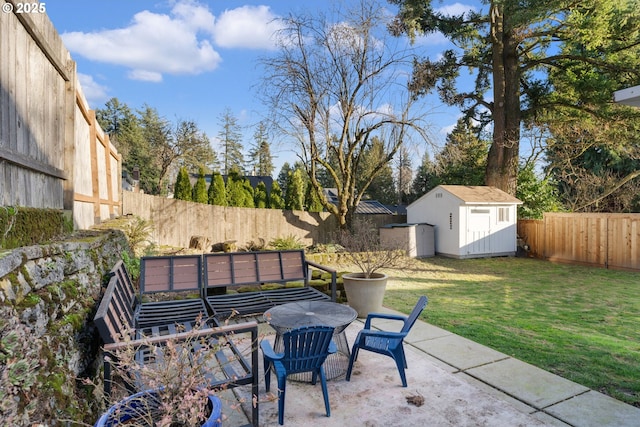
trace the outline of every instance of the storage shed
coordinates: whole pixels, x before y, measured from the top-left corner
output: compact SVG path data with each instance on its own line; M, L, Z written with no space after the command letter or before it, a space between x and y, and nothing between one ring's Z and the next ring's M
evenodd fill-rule
M495 187L477 186L439 185L407 207L407 223L428 223L434 226L435 253L441 255L458 258L469 258L499 256L515 256L517 248L517 205L522 204L520 200Z
M394 223L385 225L379 229L380 244L384 247L396 247L405 251L409 257L418 258L433 257L435 253L433 225L427 224L418 224Z

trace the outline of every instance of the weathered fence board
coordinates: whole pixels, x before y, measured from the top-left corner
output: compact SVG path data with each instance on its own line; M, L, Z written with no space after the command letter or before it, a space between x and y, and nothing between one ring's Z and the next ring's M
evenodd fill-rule
M119 211L121 179L121 158L95 121L95 114L89 109L77 79L74 62L53 25L46 14L0 13L0 110L0 206L14 205L41 208L65 209L72 211L76 228L87 228L102 220L112 217ZM0 6L10 2L15 7L16 2L12 0L0 0Z
M153 233L150 239L157 244L179 247L188 247L192 236L204 236L214 243L235 240L238 247L244 247L250 241L257 242L261 237L267 243L273 239L293 235L306 245L329 242L337 226L335 218L328 213L312 213L304 211L295 211L215 206L126 191L122 193L123 215L133 215L153 222ZM406 216L390 215L366 215L374 224L381 225L397 222L406 222Z

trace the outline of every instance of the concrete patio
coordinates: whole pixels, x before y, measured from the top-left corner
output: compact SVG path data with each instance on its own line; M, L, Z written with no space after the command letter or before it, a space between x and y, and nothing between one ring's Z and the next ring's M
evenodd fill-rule
M604 395L424 322L418 321L405 341L408 366L407 375L408 387L403 389L393 359L362 350L359 356L350 382L345 381L344 376L328 382L331 416L326 418L321 387L289 380L287 384L284 425L289 426L449 426L554 426L597 427L608 426L624 427L639 426L640 408L628 405ZM260 426L277 426L278 401L269 400L264 388L263 369L260 365ZM249 422L241 411L228 408L237 400L228 392L225 426L238 426ZM364 322L359 319L347 328L346 333L350 346ZM373 325L389 330L398 329L398 322L380 321ZM274 337L269 325L261 324L261 336L271 341ZM234 389L240 398L250 401L249 389ZM420 407L407 401L413 397L422 397L425 401Z

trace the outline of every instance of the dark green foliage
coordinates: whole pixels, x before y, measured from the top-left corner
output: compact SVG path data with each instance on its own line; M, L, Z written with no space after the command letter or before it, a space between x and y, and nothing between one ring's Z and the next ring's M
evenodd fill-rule
M268 200L269 200L268 204L271 209L284 209L285 205L280 186L277 181L274 181L272 185L271 191L269 194Z
M413 181L408 201L410 203L416 200L438 185L437 177L434 170L435 166L430 160L428 152L425 152L421 164L417 170L416 175Z
M280 172L276 180L279 186L282 195L286 195L289 176L293 169L288 162L285 162L281 168Z
M438 179L438 184L461 185L483 185L484 183L487 155L490 143L478 137L479 130L470 125L467 120L459 120L453 131L448 135L444 148L435 156L436 168L436 172Z
M245 206L245 199L246 195L243 183L243 179L239 175L238 171L234 169L230 171L229 175L227 177L226 190L227 204L228 206L241 207Z
M183 166L179 170L174 188L174 198L179 200L192 201L192 190L187 169Z
M538 178L535 173L532 166L526 166L520 170L518 178L518 185L516 197L524 203L518 207L518 219L543 219L543 212L556 212L562 210L562 206L557 195L555 188L548 178Z
M320 197L317 192L312 185L307 184L305 194L305 199L304 203L305 205L305 209L310 212L323 212L324 208L320 200Z
M290 210L303 210L304 204L305 183L302 172L298 167L288 174L287 186L287 190L285 194L285 209Z
M254 204L256 208L266 208L268 207L267 203L268 201L266 185L263 181L260 181L257 186L255 190L254 199Z
M208 200L207 188L204 174L204 169L200 166L198 178L193 188L192 200L195 202L207 204Z
M139 186L146 194L167 195L170 186L167 181L169 174L177 164L183 165L192 170L199 166L215 169L217 162L216 155L206 134L200 130L195 122L182 120L174 124L159 115L156 109L146 105L136 113L116 98L112 98L105 105L105 109L96 109L96 117L103 130L107 133L123 158L123 170L126 180L132 183L134 170L139 173Z
M210 185L208 191L208 203L214 205L223 206L227 206L227 202L226 189L225 185L224 180L219 172L214 172L212 176Z
M242 206L245 207L253 207L255 206L254 201L254 191L249 180L250 179L245 178L242 182L243 196L243 202Z

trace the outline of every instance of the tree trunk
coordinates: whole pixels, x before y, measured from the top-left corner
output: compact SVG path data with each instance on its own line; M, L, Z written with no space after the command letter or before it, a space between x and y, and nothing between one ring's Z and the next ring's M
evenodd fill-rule
M494 123L493 134L493 141L488 154L485 178L485 184L496 187L512 195L516 194L519 152L520 124L520 102L519 73L517 50L517 45L514 35L506 27L503 6L493 1L490 12L491 22L491 33L493 49L493 84L494 102L492 114Z

